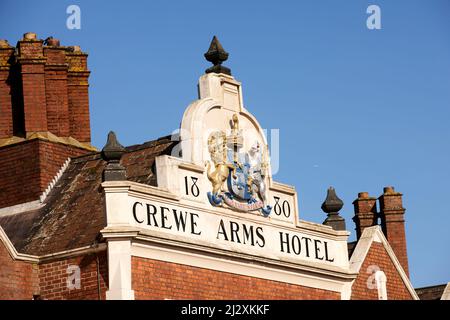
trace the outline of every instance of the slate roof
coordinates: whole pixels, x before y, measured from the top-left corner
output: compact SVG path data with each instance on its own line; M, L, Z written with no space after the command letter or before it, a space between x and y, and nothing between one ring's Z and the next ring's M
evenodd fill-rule
M106 219L104 209L104 196L101 189L102 173L107 163L101 156L100 151L71 159L69 166L45 199L43 208L10 215L0 216L0 224L6 233L18 252L34 255L44 255L91 245L98 239L99 231L106 226ZM169 154L176 143L170 140L170 135L143 144L127 147L120 163L126 168L127 180L141 183L156 186L156 172L154 168L155 156Z
M440 285L431 286L420 288L415 289L416 292L420 299L421 300L440 300L444 292L446 285L447 284L444 284Z

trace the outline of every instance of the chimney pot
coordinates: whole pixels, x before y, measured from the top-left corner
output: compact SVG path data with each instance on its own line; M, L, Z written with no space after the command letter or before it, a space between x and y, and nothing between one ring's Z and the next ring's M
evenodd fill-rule
M392 186L386 186L388 187L384 187L383 190L384 194L390 194L395 193L394 187Z
M36 40L37 38L37 34L32 32L28 32L23 35L23 40Z
M369 196L368 192L359 192L358 194L358 198L362 199L366 199L370 197Z
M60 46L60 40L58 39L52 38L54 37L50 37L46 39L45 42L47 46Z

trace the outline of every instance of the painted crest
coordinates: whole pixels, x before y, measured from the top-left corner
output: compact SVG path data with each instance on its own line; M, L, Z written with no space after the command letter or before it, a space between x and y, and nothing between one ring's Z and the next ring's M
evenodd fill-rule
M208 199L213 206L219 206L226 205L237 210L246 212L259 210L265 217L269 215L271 211L271 207L266 202L265 172L267 167L265 160L265 154L257 140L247 152L242 152L243 142L242 132L239 128L239 122L237 114L234 114L231 123L231 134L228 136L222 131L213 132L208 139L208 149L214 166L213 169L210 162L206 162L207 170L207 175L212 185L212 191L208 192Z

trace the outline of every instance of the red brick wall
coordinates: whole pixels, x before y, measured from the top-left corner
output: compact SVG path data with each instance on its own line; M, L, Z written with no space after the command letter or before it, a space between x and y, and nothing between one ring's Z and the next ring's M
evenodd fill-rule
M144 299L252 299L256 300L285 299L340 299L340 293L279 282L201 268L137 257L132 257L132 288L135 293L135 300Z
M42 299L57 300L99 300L98 285L98 278L96 254L91 254L78 257L46 263L39 265L39 278L40 294ZM100 282L100 295L102 300L105 300L107 288L108 280L107 262L106 251L98 253L100 270L99 276ZM71 264L80 267L80 289L69 289L67 285L68 276L70 276L70 271L68 274L68 268Z
M15 260L10 255L3 242L0 240L0 300L8 299L15 300L29 300L33 299L33 295L40 295L41 299L58 300L74 299L79 300L87 299L92 300L97 300L99 296L98 291L97 264L96 254L87 255L40 264ZM108 280L107 260L106 251L98 253L99 260L100 296L103 301L106 295ZM80 289L68 289L67 282L69 274L67 270L69 265L77 265L80 269Z
M30 201L37 200L41 194L47 187L68 157L78 156L87 153L86 150L77 148L70 146L36 139L0 148L0 208L14 205Z
M351 298L357 300L378 300L378 292L376 288L372 289L369 289L367 283L369 277L373 275L373 273L367 273L368 268L373 265L377 266L385 273L387 280L386 286L387 288L387 296L389 300L410 300L412 297L407 289L394 265L388 255L382 244L374 242L369 250L369 251L357 277L352 287L352 294Z
M30 262L16 261L11 257L3 242L0 239L0 300L10 299L13 300L31 300L34 293L38 292L37 281L38 269L37 264L31 263Z

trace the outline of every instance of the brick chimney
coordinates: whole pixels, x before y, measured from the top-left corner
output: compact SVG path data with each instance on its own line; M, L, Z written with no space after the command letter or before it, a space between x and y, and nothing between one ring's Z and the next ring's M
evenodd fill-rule
M89 112L87 54L82 52L79 47L61 47L59 40L49 37L45 41L38 39L36 34L29 32L13 47L5 40L0 40L0 208L7 207L32 201L39 201L40 196L69 157L81 155L96 150L90 144L90 127Z
M353 201L355 215L352 220L355 222L357 239L361 237L362 233L365 228L377 225L377 221L378 219L376 201L378 200L374 197L370 197L368 192L360 192L357 199Z
M43 55L43 41L36 39L36 34L32 33L26 33L21 41L17 44L18 54L16 60L20 68L22 83L23 107L25 130L26 133L37 132L47 132L47 111L45 89L45 73L44 71L46 59Z
M383 194L379 197L381 226L384 233L389 243L393 249L404 270L409 278L409 273L407 253L406 243L404 214L405 210L402 203L402 194L394 190L394 187L390 186L384 188Z
M70 136L71 136L81 142L90 143L90 117L89 110L88 79L90 72L87 68L87 54L81 51L80 46L72 46L74 47L69 47L66 53L66 57L68 64L68 88L69 110L70 132Z

